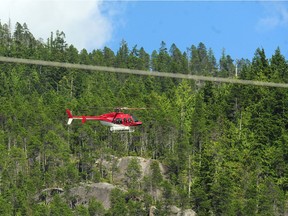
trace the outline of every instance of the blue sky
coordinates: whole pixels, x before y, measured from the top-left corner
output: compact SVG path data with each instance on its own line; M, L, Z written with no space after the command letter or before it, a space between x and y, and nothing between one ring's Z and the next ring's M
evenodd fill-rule
M182 52L192 45L198 46L199 42L203 42L207 48L211 48L218 61L221 56L223 49L234 59L247 58L251 61L257 48L264 48L267 57L270 58L274 53L276 48L279 46L282 53L287 59L288 55L288 2L245 1L166 1L127 1L125 7L122 5L124 12L118 19L116 28L112 38L106 45L114 50L118 49L122 38L126 41L131 49L135 45L142 47L149 53L155 50L159 50L161 41L165 41L168 50L173 42ZM107 5L113 3L108 1Z
M173 42L183 52L193 45L197 46L201 42L213 50L215 57L219 60L224 48L225 54L229 54L233 60L243 58L251 60L257 48L264 48L268 59L273 55L277 47L280 47L282 53L288 61L288 2L282 1L199 1L192 0L182 1L124 0L120 1L116 0L1 0L0 15L0 23L6 23L10 20L12 24L25 22L36 39L41 39L45 42L50 37L51 32L62 31L66 34L66 42L75 46L79 51L84 48L90 51L94 49L102 49L106 46L117 52L123 39L127 42L131 50L136 44L138 48L143 47L150 55L153 50L159 51L161 40L165 42L168 50Z

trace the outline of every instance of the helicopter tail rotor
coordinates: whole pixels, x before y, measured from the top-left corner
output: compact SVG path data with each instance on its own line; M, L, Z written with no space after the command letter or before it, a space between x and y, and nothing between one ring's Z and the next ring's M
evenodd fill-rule
M71 124L73 120L73 116L70 110L68 109L66 109L66 112L68 116L68 120L67 124L70 125Z

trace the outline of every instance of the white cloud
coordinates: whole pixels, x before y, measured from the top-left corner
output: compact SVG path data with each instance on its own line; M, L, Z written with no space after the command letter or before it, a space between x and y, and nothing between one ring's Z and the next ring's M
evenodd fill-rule
M114 28L113 21L118 14L115 11L115 7L108 8L106 4L103 8L104 2L103 0L1 0L0 15L1 24L8 23L10 17L12 25L18 22L21 24L26 23L30 31L37 39L42 38L45 42L52 32L59 30L64 32L66 36L66 41L68 44L72 44L77 47L78 50L85 48L89 50L101 48L111 40Z
M257 27L258 30L271 30L278 27L288 26L288 7L287 3L274 1L276 2L271 1L273 2L265 2L263 3L265 10L265 15L261 18L259 20Z

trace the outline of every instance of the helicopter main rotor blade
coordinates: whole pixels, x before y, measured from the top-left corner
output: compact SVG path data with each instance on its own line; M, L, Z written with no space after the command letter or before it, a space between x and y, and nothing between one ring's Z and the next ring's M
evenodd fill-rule
M116 111L125 110L145 110L148 108L137 108L123 107L119 107L115 108Z
M123 107L119 109L128 110L143 110L148 108L131 108L127 107Z

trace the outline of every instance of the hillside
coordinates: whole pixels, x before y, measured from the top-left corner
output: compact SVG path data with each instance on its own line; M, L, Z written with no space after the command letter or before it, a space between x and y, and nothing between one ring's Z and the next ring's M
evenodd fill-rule
M167 215L171 211L171 205L180 209L191 209L200 215L287 215L288 165L288 135L287 131L288 105L288 89L201 82L100 72L82 71L74 69L56 68L7 63L0 63L0 215L148 215L153 206L155 215ZM124 40L116 53L107 47L89 52L84 49L80 51L65 42L65 33L58 31L44 42L35 38L26 25L17 23L15 30L11 31L7 24L0 24L0 55L4 56L145 70L165 72L184 73L220 77L234 77L235 71L234 60L224 52L219 62L215 59L212 49L207 49L203 43L190 46L192 55L188 59L186 53L180 50L173 43L169 50L164 42L150 54L146 53L144 48L130 47ZM239 79L288 83L288 63L278 48L270 59L266 58L264 49L256 49L254 58L250 60L240 60L237 66ZM147 107L148 109L133 112L144 124L133 133L111 133L109 129L96 122L83 123L74 121L72 125L67 126L66 107L78 115L100 115L120 106L135 107ZM80 189L104 184L114 188L109 196L110 209L94 198L83 197ZM146 160L151 162L151 170L145 174L139 171L146 168L138 161ZM127 167L126 172L119 172L117 164L122 161L122 166Z

